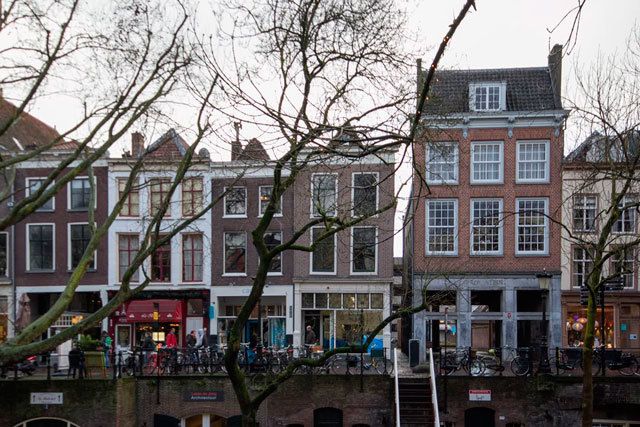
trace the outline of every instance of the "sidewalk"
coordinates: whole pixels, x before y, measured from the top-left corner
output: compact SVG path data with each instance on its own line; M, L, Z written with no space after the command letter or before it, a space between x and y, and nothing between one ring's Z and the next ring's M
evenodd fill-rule
M398 376L404 378L428 378L429 374L428 363L421 364L415 367L417 372L409 366L409 360L407 355L406 355L399 350L397 352L397 362Z

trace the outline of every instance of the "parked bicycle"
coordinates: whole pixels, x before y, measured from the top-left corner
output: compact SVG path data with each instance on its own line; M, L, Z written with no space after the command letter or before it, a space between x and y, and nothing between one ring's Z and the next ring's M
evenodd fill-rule
M440 368L447 376L462 369L467 374L473 376L478 376L482 375L485 369L484 364L480 358L476 357L476 354L474 350L465 348L466 349L456 349L455 351L447 352L442 359Z

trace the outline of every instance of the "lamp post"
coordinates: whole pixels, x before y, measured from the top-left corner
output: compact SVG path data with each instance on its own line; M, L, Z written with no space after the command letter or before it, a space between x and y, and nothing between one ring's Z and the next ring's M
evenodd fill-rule
M552 275L544 271L544 272L536 275L538 281L539 287L542 291L542 305L543 311L542 322L543 332L540 344L540 359L538 369L538 373L548 374L551 373L551 369L548 356L548 324L546 315L547 307L547 298L550 288Z

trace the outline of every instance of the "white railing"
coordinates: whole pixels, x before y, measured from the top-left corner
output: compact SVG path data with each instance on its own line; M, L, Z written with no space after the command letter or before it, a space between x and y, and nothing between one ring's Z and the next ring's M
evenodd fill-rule
M432 348L429 348L429 362L430 378L432 394L432 402L434 414L434 426L439 427L440 425L438 404L437 393L434 364L433 353Z
M400 427L400 414L399 391L398 369L397 358L397 348L394 347L394 364L395 398L395 405L396 423L396 427Z

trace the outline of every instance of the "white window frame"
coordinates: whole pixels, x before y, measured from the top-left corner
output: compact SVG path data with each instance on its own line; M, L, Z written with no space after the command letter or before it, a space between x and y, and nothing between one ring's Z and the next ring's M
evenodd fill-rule
M378 210L379 206L379 172L373 171L369 172L363 171L358 172L353 172L351 180L351 216L356 217L354 210L355 204L355 179L356 175L374 175L376 180L375 193L375 203L374 212ZM378 216L377 214L373 215L367 217L369 218L374 218Z
M514 237L515 245L515 254L518 256L549 256L549 236L550 232L549 227L549 199L546 197L523 197L515 199L515 233ZM520 214L519 207L519 201L544 201L545 205L544 214L544 241L545 251L520 251L518 248L518 235Z
M503 141L472 141L470 148L470 184L502 184L504 180L504 145ZM481 146L484 145L499 145L499 175L497 179L475 179L474 175L476 164L474 161L474 148L477 146ZM494 162L483 162L487 164Z
M337 216L338 210L339 197L338 190L338 184L339 178L337 173L311 173L310 192L310 218L318 218L322 216L316 215L314 201L314 176L335 176L335 187L334 191L335 199L335 204L333 214L327 216L333 217Z
M575 233L582 233L586 234L591 233L595 233L598 228L598 216L599 198L597 194L574 194L571 199L572 203L571 210L571 230ZM593 222L593 229L589 230L585 229L585 216L583 215L581 227L579 229L575 227L576 223L576 212L577 208L585 212L587 211L586 202L589 198L595 199L595 205L593 209L594 213ZM577 198L582 198L582 203L577 205L576 200Z
M73 179L67 183L67 210L74 212L85 212L89 210L89 207L85 208L71 208L71 186L73 181L78 180L84 179L89 180L89 188L91 188L90 178L87 176L77 176ZM93 209L97 209L97 179L94 175L93 181L94 179L93 197L94 205Z
M225 194L223 200L223 218L247 218L248 207L247 198L247 186L233 186L231 187L224 187L223 191ZM244 214L227 214L227 208L226 201L228 193L226 192L229 190L234 190L237 189L242 189L244 192Z
M631 261L632 266L631 271L631 286L627 286L625 281L624 289L627 290L635 289L637 281L638 271L638 246L631 248L627 248L631 253L631 258L624 258L623 262ZM611 257L609 265L610 273L611 274L615 273L615 264L620 261L615 254ZM615 245L611 249L616 250Z
M435 198L425 200L425 255L436 256L458 256L458 220L459 222L458 213L458 199L446 198ZM429 250L429 202L453 202L454 216L454 223L453 227L454 237L454 247L453 251L433 251Z
M379 231L377 226L355 226L350 229L350 275L366 276L377 275L378 269L378 247ZM370 272L358 272L354 271L354 229L369 229L372 228L375 230L374 245L375 254L374 255L374 270Z
M261 185L258 189L258 218L259 218L263 217L264 213L262 211L262 203L261 196L262 188L271 187L273 193L273 185ZM280 211L274 213L273 217L282 217L283 215L283 195L281 195L280 198L279 205ZM266 207L265 205L265 209L266 211Z
M67 269L72 272L75 267L72 267L71 262L72 255L71 238L71 227L74 225L89 225L88 222L75 222L71 223L67 223ZM94 251L93 265L89 267L89 271L97 271L97 251L98 250Z
M536 184L541 183L550 183L550 140L519 140L516 144L516 174L515 178L516 183L526 183L524 184L532 183ZM523 179L519 178L520 166L520 154L522 146L528 144L540 144L542 143L545 147L545 177L542 179Z
M117 283L122 283L120 276L121 271L120 270L120 236L137 236L138 240L138 253L140 250L140 235L134 232L129 232L123 231L116 233L116 243L118 252L116 256L117 263L116 270ZM130 279L130 283L140 283L140 269L138 268L133 274ZM150 269L150 263L149 266Z
M451 185L459 183L459 146L458 142L454 141L444 141L442 142L435 142L431 144L426 144L425 151L425 164L426 182L432 185ZM431 145L438 146L455 146L454 157L454 172L455 178L453 179L446 180L441 177L439 178L432 179L430 174L429 167L430 167L429 160L430 151ZM439 164L446 164L444 163L436 163Z
M27 197L30 196L30 181L43 181L47 179L46 177L27 177L25 180L25 193ZM56 204L55 203L56 196L54 194L50 199L52 205L52 209L47 209L40 207L35 212L54 212ZM52 181L50 185L51 186L55 185L55 181Z
M580 283L576 284L574 279L577 275L576 270L576 262L579 262L582 266L583 270L582 274L584 280L588 275L587 269L586 269L584 264L591 263L591 269L593 269L593 258L588 258L585 256L590 254L589 249L578 245L572 245L570 248L570 284L571 288L576 289L580 289L584 283ZM582 257L581 259L577 260L575 256L575 250L583 250Z
M621 235L627 235L637 233L638 225L638 207L624 208L629 203L634 204L638 196L635 194L625 194L620 201L622 202L621 213L617 221L613 225L611 230L612 234ZM624 226L623 217L626 210L632 209L631 215L633 215L632 228L631 230L624 230L620 231L616 230L618 222L621 222Z
M333 237L334 248L333 267L333 271L329 272L317 272L313 270L313 251L309 252L309 270L310 274L317 275L337 275L337 234L334 233L332 237ZM311 227L309 231L310 233L310 244L313 244L313 229L324 229L324 227Z
M469 110L479 112L497 112L506 110L506 82L478 82L469 84ZM489 99L488 98L488 92L490 87L498 87L499 91L499 107L495 109L489 109L488 106ZM486 93L486 97L485 108L478 109L475 102L476 90L479 88L485 89Z
M9 264L9 257L10 259L9 252L10 248L9 233L7 232L0 232L0 236L5 236L6 242L6 255L5 253L6 258L5 260L6 264L5 273L2 277L9 277L10 274L9 269L10 265Z
M223 277L247 277L248 259L248 239L246 231L224 231L223 234L222 244L223 248L222 253L222 257ZM244 234L245 238L245 249L244 272L226 272L226 234Z
M286 252L280 252L279 257L280 255L280 271L267 271L267 276L283 276L283 272L284 268L283 263L283 254ZM271 233L280 233L280 237L281 245L284 239L283 234L284 234L282 230L267 230L264 234Z
M54 272L56 269L56 223L29 223L25 225L26 252L25 260L26 258L26 271L31 272ZM41 226L43 225L52 226L52 269L48 269L34 270L30 268L30 255L29 226Z
M187 231L180 234L180 279L182 283L190 284L191 285L196 284L200 284L204 283L205 279L206 265L206 255L205 238L204 233L196 230L191 231ZM188 236L200 236L202 243L202 277L200 280L196 280L186 281L184 273L184 264L185 260L184 251L184 239Z
M504 235L503 231L504 225L504 218L503 199L499 198L472 198L470 201L470 234L469 232L470 239L470 254L477 256L500 256L504 255L504 247L503 243ZM474 245L474 236L473 232L474 228L474 201L494 202L498 202L499 206L498 244L498 251L474 251L473 247Z

